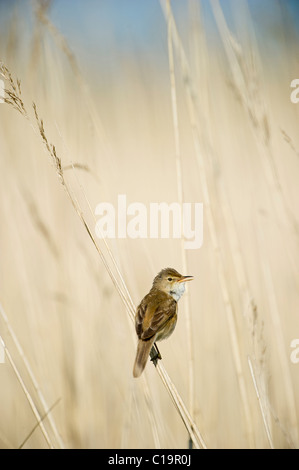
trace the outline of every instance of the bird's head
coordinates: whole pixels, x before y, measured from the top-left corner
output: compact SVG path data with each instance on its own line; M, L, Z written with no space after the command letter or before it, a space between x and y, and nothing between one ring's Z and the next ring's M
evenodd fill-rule
M170 268L166 268L161 270L154 279L153 283L153 287L166 293L170 295L177 301L181 297L185 290L185 282L192 280L194 276L184 276L179 273L174 269Z

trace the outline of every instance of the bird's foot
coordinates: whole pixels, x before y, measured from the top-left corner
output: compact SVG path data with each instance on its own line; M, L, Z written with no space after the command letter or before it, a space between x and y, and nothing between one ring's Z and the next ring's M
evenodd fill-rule
M153 347L150 353L151 361L155 364L153 365L157 365L158 360L161 360L162 358L162 357L156 344L155 342Z

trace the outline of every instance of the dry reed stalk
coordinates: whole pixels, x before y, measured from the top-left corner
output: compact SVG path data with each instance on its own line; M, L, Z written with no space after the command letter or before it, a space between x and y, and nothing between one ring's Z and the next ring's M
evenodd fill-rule
M265 407L262 399L254 372L253 366L252 363L251 359L248 355L248 363L252 379L256 393L260 409L262 416L263 421L266 432L267 438L271 449L275 449L273 442L267 418L267 410L265 410Z
M182 159L180 141L180 137L178 121L177 96L175 76L174 61L172 42L172 21L170 13L170 0L167 0L167 10L168 16L167 20L168 26L168 34L167 34L170 82L171 98L175 148L175 156L176 166L177 182L178 200L181 207L182 207L184 200L184 194L182 170ZM194 373L194 349L192 331L192 321L190 309L189 295L187 295L185 299L185 310L184 317L186 321L187 340L188 350L188 360L189 392L189 406L190 414L194 419L195 411L195 406ZM182 237L181 242L181 252L183 273L188 273L188 268L186 252L184 248L184 240Z
M28 402L37 421L38 426L39 426L47 444L50 449L54 449L54 445L53 445L46 429L43 423L33 399L30 394L14 361L6 345L4 343L4 348L5 354L22 389ZM1 309L2 311L2 306Z
M45 147L49 154L54 164L55 169L60 181L64 188L76 212L84 226L104 265L116 289L119 294L132 318L134 317L131 306L130 299L128 299L119 282L113 273L103 253L92 234L90 229L85 219L83 212L77 199L75 195L65 180L61 159L57 156L55 146L48 142L45 132L43 122L39 117L35 103L33 103L33 107L38 128L41 137Z
M60 402L61 398L60 398L54 402L49 409L40 419L32 429L30 432L19 446L18 449L22 449L26 443L32 435L37 427L39 426L41 422L45 420L45 419L58 403Z
M103 242L112 263L120 280L121 286L126 296L131 309L134 311L135 307L132 299L128 289L115 258L106 239L100 229L101 239ZM95 214L91 207L84 188L79 179L79 177L75 171L76 166L77 165L70 160L70 164L63 167L63 171L67 169L72 169L77 183L80 190L81 191L85 201L90 213L93 219L96 224ZM66 152L69 156L70 151L65 142L61 132L58 126L56 125L57 130L63 144L64 149L66 149ZM77 200L76 202L79 208L79 204ZM83 213L81 209L81 213Z
M290 370L290 360L286 353L285 343L283 331L283 327L277 301L275 289L271 272L269 265L269 260L263 260L261 255L261 264L269 306L275 335L276 339L275 343L277 348L279 361L280 361L281 369L284 374L284 381L283 379L286 399L286 404L291 425L291 440L297 442L298 442L298 433L296 407L296 401ZM265 246L264 236L262 231L258 231L257 234L259 246ZM265 253L262 254L265 258Z
M71 50L65 38L52 22L48 19L47 12L49 8L49 1L44 2L40 0L37 0L36 7L36 16L40 22L42 24L48 29L58 46L66 56L73 72L77 80L85 101L90 117L91 123L95 128L98 137L102 143L108 161L112 164L114 160L110 157L112 152L108 143L102 123L100 119L94 102L91 98L88 88L85 81L82 76L80 69L75 56ZM102 235L102 239L107 250L110 258L120 280L122 288L123 289L132 308L134 309L134 305L129 292L121 274L120 270L105 238ZM84 190L75 174L79 186L82 192L90 210L90 213L95 217L94 213L91 209ZM64 169L75 168L75 163L71 162L69 166L68 164ZM59 130L60 138L63 139Z
M180 62L186 94L191 126L193 140L199 172L200 181L205 207L205 212L208 225L217 266L218 277L222 296L227 317L233 356L242 403L242 407L246 424L246 430L250 445L254 446L252 418L250 412L249 400L244 376L244 372L241 357L241 347L238 339L237 328L233 304L229 294L228 284L225 275L225 271L223 259L221 253L221 246L217 234L208 180L208 172L203 149L203 141L208 149L212 151L211 145L203 136L203 134L208 135L204 127L204 120L198 117L199 110L197 103L197 95L191 73L189 64L183 47L170 6L168 14L171 15L173 27L172 30L172 39L176 49ZM167 20L167 12L163 0L159 0L166 18ZM239 266L239 258L237 262Z
M193 443L196 449L208 449L203 438L195 423L189 413L183 401L178 393L176 388L167 373L161 361L159 361L156 367L161 378L175 406L183 421Z
M125 292L121 286L126 283L122 277L121 285L119 282L111 269L107 260L92 234L79 203L65 179L61 159L57 154L55 146L48 141L45 131L43 121L38 114L36 104L32 103L37 126L37 130L32 124L26 111L26 116L35 132L39 133L45 148L50 156L61 184L62 184L72 205L80 219L99 255L120 297L124 304L131 319L134 320L135 316L135 308L126 294L127 288ZM174 385L171 381L164 367L159 364L157 368L158 372L172 399L187 429L196 448L206 447L195 423L188 412L183 402ZM10 85L10 78L14 84L8 69L1 63L0 74L2 70L9 72L3 75ZM17 94L12 93L12 102L6 102L14 107L14 101L18 98ZM154 347L150 353L155 354Z
M150 392L148 384L148 381L144 375L143 380L143 387L145 399L147 406L147 410L149 422L150 422L154 441L156 450L157 449L161 449L161 445L158 430L158 428L155 416L154 409L154 405Z
M258 326L258 315L256 306L253 303L253 307L250 309L250 313L246 312L245 315L248 319L250 334L252 341L252 354L247 357L250 372L262 416L264 426L270 448L275 448L274 444L271 417L273 418L274 422L280 429L290 448L295 448L295 445L290 435L282 425L269 399L269 395L266 391L265 360L266 347L263 336L263 324Z
M144 373L141 378L145 401L148 418L150 424L151 430L153 437L154 445L155 449L160 449L162 448L159 435L158 428L160 428L160 434L161 432L161 422L158 427L157 420L155 414L155 410L154 403L151 396L148 384L148 381ZM136 405L135 400L134 388L133 386L128 398L129 403L125 405L126 407L124 422L122 429L121 448L123 449L128 447L127 442L127 435L132 425L133 419L133 404ZM141 420L144 424L144 415L142 415Z
M36 0L36 4L35 13L38 20L50 33L58 47L65 55L69 63L75 78L78 83L79 89L84 97L84 102L90 117L90 124L94 127L97 136L103 148L103 152L112 168L112 170L116 172L117 170L114 165L114 159L111 158L112 152L109 142L106 136L105 130L100 118L93 99L91 97L87 84L83 77L76 58L69 45L66 39L50 20L47 15L48 5L44 8L44 2L40 0Z
M298 448L298 444L297 447L289 434L289 433L282 424L279 419L274 409L271 405L271 404L267 399L267 397L265 397L265 402L266 400L267 406L272 416L275 424L279 427L282 433L288 444L291 449L295 449Z
M296 236L294 247L298 248L299 232L298 224L295 217L290 209L285 197L281 184L277 168L270 144L270 120L267 114L264 102L259 92L257 81L256 63L253 52L251 55L251 63L250 67L247 66L240 46L228 28L221 8L218 0L212 0L212 5L214 14L220 34L224 44L229 64L231 68L234 88L244 108L248 115L251 128L261 159L262 167L270 193L274 210L277 216L277 226L283 240L284 236L282 227L287 227L288 231ZM299 275L298 264L294 257L294 251L289 250L291 245L289 242L286 247L288 257L294 273L296 283L299 287Z
M44 410L44 413L47 417L53 433L58 444L59 448L64 448L64 444L59 434L54 420L51 413L49 413L50 408L47 403L35 376L28 360L14 331L2 306L0 302L0 314L17 350L35 390ZM24 383L22 379L22 387L25 393L27 398L27 390ZM15 372L16 368L13 362L10 362ZM33 401L30 396L30 406ZM41 428L44 428L43 423ZM38 420L41 419L39 415ZM21 378L20 374L17 375ZM36 408L34 404L33 402L34 408ZM35 416L37 414L34 412Z
M284 240L283 226L287 227L289 233L295 235L297 243L299 234L296 221L286 202L275 162L270 145L270 120L267 115L263 99L260 95L256 77L256 66L253 53L251 57L253 70L250 77L250 69L246 68L242 50L228 28L224 15L218 0L210 0L215 18L226 52L231 69L235 87L241 99L242 104L248 114L250 124L257 146L266 180L272 199L272 204L277 217L277 224L282 240ZM280 318L271 273L264 263L264 273L271 311L274 316L273 326L277 337L280 352L279 357L282 369L285 374L285 391L288 398L289 413L292 418L292 432L297 442L299 438L298 429L298 421L295 413L296 403L290 371L290 365L285 350ZM288 242L285 246L297 285L299 285L299 276L298 267L294 254L297 250L290 251L290 245ZM250 91L248 75L255 85L252 94ZM260 230L258 236L263 236Z
M249 331L249 336L251 340L251 352L247 358L250 372L257 398L264 425L265 431L271 449L274 448L272 433L272 427L268 395L266 390L267 386L267 381L265 365L266 361L266 347L263 335L263 324L259 323L257 307L252 299L250 308L247 308L244 315L247 318Z

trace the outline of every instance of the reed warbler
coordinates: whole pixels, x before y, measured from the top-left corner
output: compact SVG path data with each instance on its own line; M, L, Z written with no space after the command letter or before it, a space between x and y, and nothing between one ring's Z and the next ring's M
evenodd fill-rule
M178 308L177 303L185 290L185 282L193 279L193 276L183 276L174 269L170 268L165 268L160 271L154 279L152 287L148 294L142 300L137 308L135 318L135 327L138 338L137 352L133 370L133 377L139 377L145 368L152 347L154 344L157 354L151 360L162 359L157 347L156 342L165 339L171 335L176 325Z

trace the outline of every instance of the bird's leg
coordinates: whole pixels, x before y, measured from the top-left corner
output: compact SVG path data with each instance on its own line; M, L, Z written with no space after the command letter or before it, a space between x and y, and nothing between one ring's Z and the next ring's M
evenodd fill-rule
M150 354L151 358L151 362L152 360L156 366L157 362L157 361L162 359L162 357L160 353L156 343L154 343L153 348L152 347Z
M162 360L162 357L156 343L154 343L154 346L156 350L157 355L157 359Z

